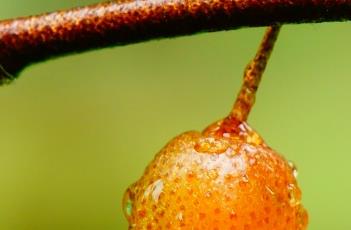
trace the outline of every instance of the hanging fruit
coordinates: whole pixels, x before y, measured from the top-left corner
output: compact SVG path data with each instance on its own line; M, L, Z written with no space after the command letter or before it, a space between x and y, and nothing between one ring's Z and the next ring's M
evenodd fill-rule
M202 132L189 131L174 138L156 155L153 161L149 164L141 178L126 191L123 203L123 208L129 223L129 229L142 230L182 229L199 230L301 230L307 229L308 215L301 203L301 193L296 180L296 170L294 166L267 145L257 132L252 129L246 122L250 111L255 101L255 95L263 73L279 32L281 26L270 26L267 31L255 58L250 62L245 71L243 84L231 113L225 118L212 124Z

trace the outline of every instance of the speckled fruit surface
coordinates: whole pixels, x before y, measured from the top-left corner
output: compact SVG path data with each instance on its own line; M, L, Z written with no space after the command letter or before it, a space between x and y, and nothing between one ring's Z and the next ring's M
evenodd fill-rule
M211 125L202 132L187 132L171 140L156 156L146 169L142 177L126 191L123 203L124 212L129 222L129 230L164 230L168 229L181 230L306 230L308 222L308 214L301 204L301 192L297 184L296 178L297 172L294 166L273 150L267 146L263 139L245 123L255 101L255 95L264 70L281 26L277 25L268 28L256 55L246 68L244 74L244 82L231 112L227 117Z
M203 132L187 132L171 140L156 156L146 169L142 177L127 190L124 198L123 207L129 223L129 229L142 230L182 229L199 230L300 230L306 229L308 218L307 213L301 204L301 193L296 180L296 170L294 166L266 145L260 136L245 123L238 124L238 132L227 133L224 129L224 122L220 121L212 125Z

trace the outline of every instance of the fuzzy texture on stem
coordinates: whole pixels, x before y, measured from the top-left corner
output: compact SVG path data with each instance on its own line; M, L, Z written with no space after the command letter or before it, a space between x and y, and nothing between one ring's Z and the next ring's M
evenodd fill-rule
M0 83L8 82L17 76L21 70L31 63L39 62L54 57L104 47L130 44L155 39L194 34L200 32L208 32L258 26L262 26L287 23L301 23L351 20L351 0L270 0L266 1L258 0L136 0L120 2L113 1L36 16L0 21Z

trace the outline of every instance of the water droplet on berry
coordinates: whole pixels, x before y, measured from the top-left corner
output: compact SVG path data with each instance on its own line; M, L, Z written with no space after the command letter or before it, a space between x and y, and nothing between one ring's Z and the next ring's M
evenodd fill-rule
M275 195L274 191L268 186L265 186L266 190L272 195Z
M218 171L215 169L211 169L213 170L209 170L207 173L208 178L212 180L213 180L217 179L219 175L218 176Z
M228 149L229 145L228 141L227 141L224 139L219 139L212 137L208 137L206 138L200 138L194 147L197 152L202 153L208 153L219 154L223 153Z
M249 161L249 163L251 166L255 164L256 163L256 159L254 158L250 158Z
M123 200L123 211L126 217L129 218L132 214L133 207L133 203L130 197L130 193L131 192L127 191Z
M164 185L162 180L160 179L149 185L144 194L145 199L146 198L151 195L152 199L156 202L158 201L161 194L163 190Z
M294 184L289 184L288 187L288 195L290 206L293 207L300 205L299 191L298 190Z
M247 174L243 175L242 180L243 182L248 183L249 181L249 179L247 175L245 175Z
M257 148L253 147L255 146L249 145L245 145L244 150L245 148L245 152L246 151L249 153L253 154L257 153Z
M176 219L180 221L181 223L183 220L183 213L181 212L179 212L176 217Z
M296 166L293 162L289 161L288 163L292 170L293 175L295 179L296 179L298 175L298 171Z

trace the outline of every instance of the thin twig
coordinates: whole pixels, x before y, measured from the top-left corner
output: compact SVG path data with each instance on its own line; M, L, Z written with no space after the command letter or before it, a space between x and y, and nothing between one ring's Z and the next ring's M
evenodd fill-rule
M255 56L249 63L245 69L243 78L243 82L233 107L229 115L218 123L216 125L220 124L218 128L215 129L215 135L219 135L219 136L231 134L235 134L240 136L244 138L248 138L247 133L251 131L247 127L246 123L251 110L255 102L256 94L263 74L279 34L282 25L275 25L268 27L257 51ZM252 142L254 140L255 143L261 143L262 139L256 134L253 133L253 136L250 137ZM210 128L206 130L214 130ZM253 140L252 137L256 137Z
M135 0L119 3L115 1L41 15L37 16L4 21L0 22L0 73L0 82L8 82L13 76L17 76L21 70L29 64L45 60L49 58L104 47L130 44L153 39L186 35L202 32L236 29L241 27L256 26L263 26L287 23L298 23L351 20L351 0L271 0L267 1L259 0Z
M255 102L256 94L258 88L264 71L266 67L267 63L272 52L280 30L281 26L277 25L278 26L272 26L268 28L257 52L255 56L251 62L247 66L244 72L244 78L242 86L232 110L230 116L231 118L236 120L239 122L243 122L247 121L248 116Z

